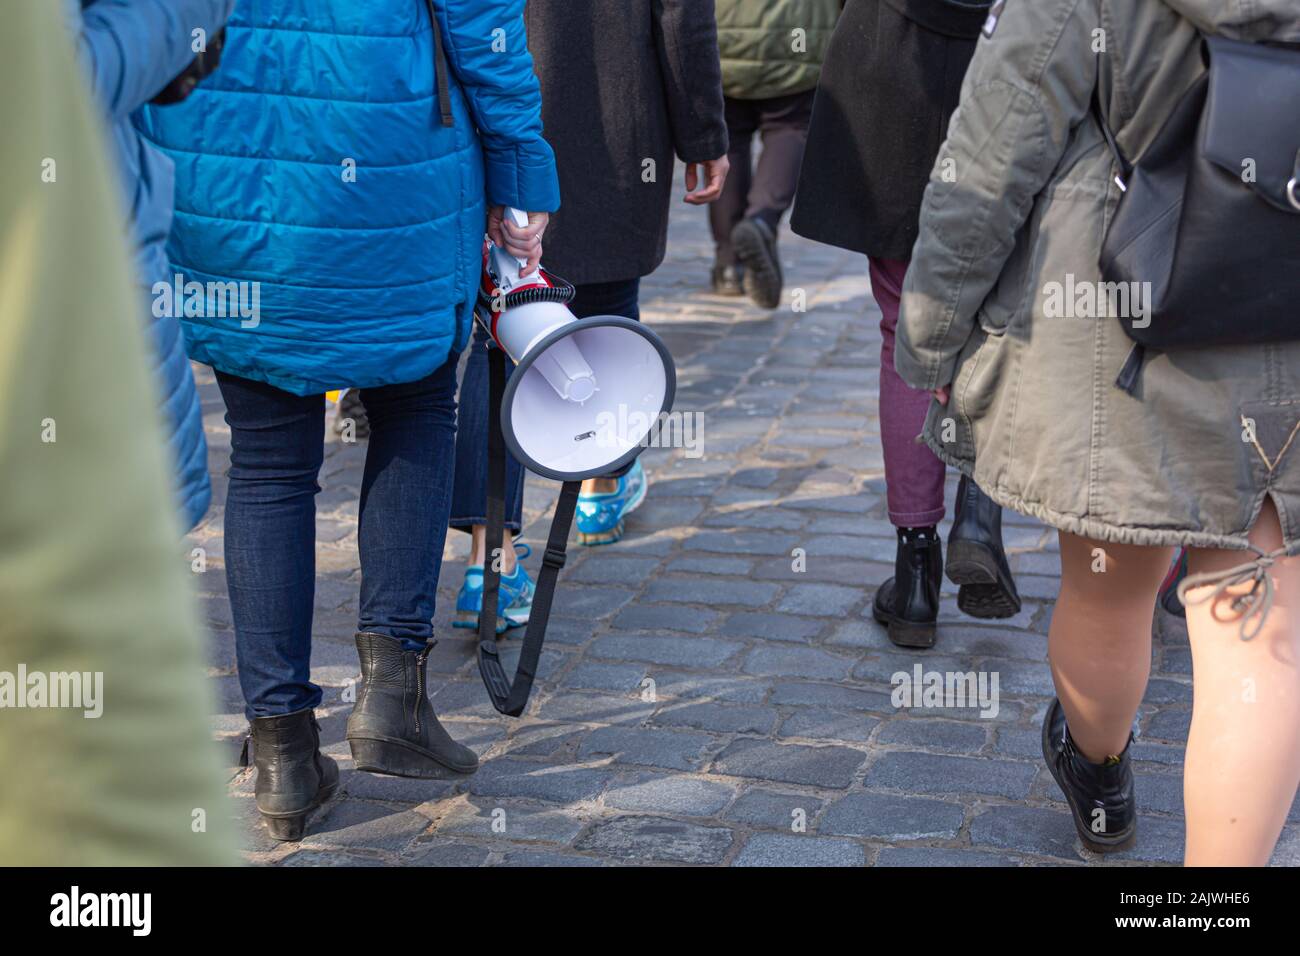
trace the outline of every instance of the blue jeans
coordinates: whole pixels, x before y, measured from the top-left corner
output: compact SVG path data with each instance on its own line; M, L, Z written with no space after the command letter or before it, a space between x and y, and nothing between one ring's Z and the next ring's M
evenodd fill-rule
M232 448L225 516L225 559L241 688L248 718L280 715L319 705L323 692L309 678L315 577L315 498L323 455L325 407L323 395L298 396L263 383L216 372L226 406ZM371 430L360 492L358 544L362 571L358 628L398 638L408 650L420 650L430 638L449 507L455 438L455 369L459 354L453 354L445 365L421 381L361 390Z
M486 525L486 501L489 411L488 337L477 322L461 386L458 430L456 440L456 464L450 523L451 527L468 532L472 525ZM578 285L570 310L579 318L601 315L614 315L639 320L639 278L614 282ZM505 489L505 528L517 533L521 529L524 468L507 452L507 469ZM514 369L507 358L507 375ZM626 468L609 476L618 478Z

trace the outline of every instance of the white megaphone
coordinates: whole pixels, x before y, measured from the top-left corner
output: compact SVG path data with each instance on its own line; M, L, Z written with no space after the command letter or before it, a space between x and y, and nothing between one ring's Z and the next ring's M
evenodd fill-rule
M522 262L490 242L486 246L482 291L476 316L498 346L517 365L505 388L500 420L504 441L515 458L531 471L554 480L571 481L602 476L629 464L642 450L663 414L671 409L675 391L675 364L659 337L643 324L625 317L599 316L577 319L564 304L572 298L573 288L540 268L532 276L520 277ZM527 226L527 214L511 208L507 212L519 226Z

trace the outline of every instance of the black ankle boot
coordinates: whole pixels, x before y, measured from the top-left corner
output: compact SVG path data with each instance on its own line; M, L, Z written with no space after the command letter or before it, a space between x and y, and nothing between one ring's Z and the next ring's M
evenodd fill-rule
M406 651L399 639L363 631L354 637L360 659L362 682L354 709L348 721L346 735L358 770L408 777L451 779L471 774L478 768L477 754L453 740L439 722L426 695L425 668L432 641L421 651Z
M888 638L897 646L912 648L928 648L934 646L943 563L940 542L935 527L915 529L900 529L896 554L895 575L880 586L873 601L873 618L887 628Z
M309 813L327 800L337 788L339 772L335 761L319 752L319 726L311 709L305 709L287 715L252 719L241 761L246 767L250 740L256 769L255 801L272 837L284 841L301 840Z
M1054 699L1045 716L1042 734L1043 755L1070 808L1077 832L1086 848L1099 853L1112 852L1128 848L1135 840L1137 816L1134 781L1129 753L1132 737L1121 755L1102 764L1094 764L1079 753L1069 733L1060 701Z
M975 482L964 474L960 480L955 507L954 522L948 539L946 572L949 579L959 586L957 604L962 612L974 617L987 619L1012 617L1021 610L1021 602L1004 552L1001 530L1002 509L978 488Z

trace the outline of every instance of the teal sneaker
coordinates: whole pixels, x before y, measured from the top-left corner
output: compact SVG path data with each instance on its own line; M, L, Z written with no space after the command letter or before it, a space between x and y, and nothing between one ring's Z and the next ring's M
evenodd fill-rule
M614 492L594 494L581 494L578 499L576 516L579 542L584 545L599 545L617 542L624 535L624 518L644 501L648 483L641 462L637 459L630 470L618 479L618 487Z
M522 562L531 554L531 549L527 544L516 543L517 563L512 575L501 575L498 599L498 613L495 633L500 634L511 628L528 624L535 587ZM484 565L471 565L466 567L465 578L457 597L454 627L478 629L483 600L484 584Z

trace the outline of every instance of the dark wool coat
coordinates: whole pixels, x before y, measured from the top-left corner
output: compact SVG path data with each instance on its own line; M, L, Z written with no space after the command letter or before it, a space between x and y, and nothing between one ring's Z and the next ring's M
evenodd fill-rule
M989 3L960 3L955 0L849 0L833 34L817 91L791 224L793 232L818 241L882 258L908 259L916 239L922 195L960 93L962 79L989 10Z
M664 258L675 155L687 163L722 157L728 147L713 0L529 0L526 11L528 37L542 89L544 134L557 155L563 207L552 218L543 241L545 266L576 284L634 279L652 272Z

